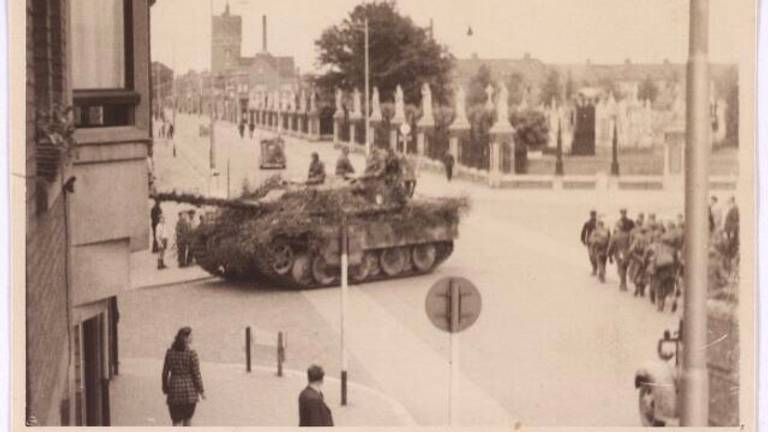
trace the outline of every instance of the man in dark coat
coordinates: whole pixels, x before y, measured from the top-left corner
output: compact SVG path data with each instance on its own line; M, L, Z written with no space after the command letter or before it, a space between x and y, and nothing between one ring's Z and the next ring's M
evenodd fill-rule
M443 158L443 162L445 167L445 172L448 183L452 180L454 163L456 162L453 156L450 152L446 152Z
M627 234L633 230L635 226L635 222L631 219L627 217L627 212L626 208L622 208L620 211L621 216L617 224L617 226L619 229Z
M186 212L179 212L179 215L175 230L176 235L177 257L179 268L186 267L188 263L187 260L188 236L190 228Z
M592 254L592 249L589 244L590 236L592 232L596 228L597 218L597 214L595 210L591 210L589 219L583 225L580 238L583 245L587 247L589 258L592 268L592 274L593 276L597 274L597 262L595 258Z
M151 217L152 241L152 252L154 253L158 252L158 244L156 238L156 229L162 215L162 211L159 200L155 200L155 202L151 210L150 219Z
M322 391L324 372L320 366L312 365L307 369L308 381L308 386L299 394L299 426L333 426L332 414L330 408L325 404Z

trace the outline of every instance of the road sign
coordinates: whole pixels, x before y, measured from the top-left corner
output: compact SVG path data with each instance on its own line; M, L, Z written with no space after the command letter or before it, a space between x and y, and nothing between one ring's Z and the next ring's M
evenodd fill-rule
M434 325L440 329L452 333L457 333L473 325L479 316L481 309L481 298L479 290L467 279L460 277L446 277L437 281L431 288L427 295L425 306L427 315Z

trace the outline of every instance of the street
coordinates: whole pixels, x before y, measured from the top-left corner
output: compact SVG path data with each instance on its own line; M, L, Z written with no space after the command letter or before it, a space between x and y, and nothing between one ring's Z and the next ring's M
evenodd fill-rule
M424 310L425 294L437 279L450 275L467 277L481 290L483 309L475 325L456 336L460 349L460 378L455 397L460 425L591 426L638 426L637 395L633 382L635 369L655 357L656 343L665 329L676 327L679 315L658 312L648 300L619 290L615 267L609 265L607 283L601 284L591 275L586 253L577 236L592 207L606 216L610 227L625 203L645 202L645 208L629 208L629 214L656 212L664 220L682 211L683 202L679 195L654 191L587 191L495 190L480 184L465 182L448 183L443 176L424 172L418 178L417 195L469 195L472 209L461 222L453 255L430 275L351 286L347 337L350 381L378 393L402 406L419 426L446 425L449 419L449 337L429 323ZM137 289L120 294L120 360L161 359L179 327L190 324L194 332L194 346L204 363L244 365L244 327L255 329L254 364L274 368L277 331L288 334L286 369L303 371L312 363L322 364L330 378L340 376L339 288L281 292L267 284L239 284L213 279L191 283ZM235 124L216 122L216 166L220 174L211 184L211 192L223 196L236 196L245 180L252 186L279 172L288 178L305 178L311 152L318 152L328 174L333 172L338 152L330 142L314 143L286 136L287 171L259 171L259 139L274 133L257 130L253 140L239 137ZM208 191L208 137L198 137L199 124L208 125L208 118L178 114L176 121L176 158L172 154L173 144L156 139L154 159L158 190ZM163 209L172 228L178 206L165 203ZM350 409L338 406L339 395L327 392L326 398L333 402L335 411ZM364 168L362 155L351 158L358 173ZM207 389L209 400L225 390ZM353 407L358 393L352 388L349 398ZM135 255L151 266L145 251ZM284 402L295 405L295 397ZM156 393L161 397L158 379Z

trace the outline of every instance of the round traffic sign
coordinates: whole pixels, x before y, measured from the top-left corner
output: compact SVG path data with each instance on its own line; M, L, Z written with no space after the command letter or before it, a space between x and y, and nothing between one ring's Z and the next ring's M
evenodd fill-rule
M437 281L431 288L426 297L425 306L427 316L435 326L442 330L452 333L460 332L474 324L478 318L481 310L481 298L479 290L468 279L461 277L446 277Z

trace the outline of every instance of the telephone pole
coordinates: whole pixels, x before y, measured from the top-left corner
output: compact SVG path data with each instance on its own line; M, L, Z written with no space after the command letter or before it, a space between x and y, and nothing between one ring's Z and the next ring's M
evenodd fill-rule
M681 426L708 426L709 393L706 357L707 333L708 242L709 238L708 199L708 169L711 144L711 130L709 114L708 31L709 0L690 0L689 57L687 68L687 101L686 116L687 126L685 156L686 175L685 180L685 259L686 267L684 292L683 339L684 343L682 372Z

